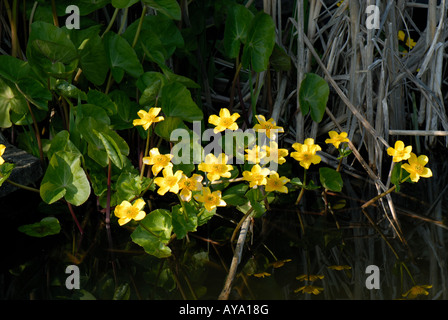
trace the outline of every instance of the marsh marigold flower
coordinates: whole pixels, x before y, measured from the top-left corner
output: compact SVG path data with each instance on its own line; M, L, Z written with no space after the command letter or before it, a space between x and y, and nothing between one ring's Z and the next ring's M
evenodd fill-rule
M311 294L317 295L321 293L324 289L321 287L314 286L310 285L305 285L307 286L303 286L293 291L296 293L300 293L299 292Z
M210 181L214 181L219 179L220 177L229 178L231 177L231 170L233 170L233 165L227 165L228 156L223 153L216 157L212 154L208 154L205 158L205 162L199 164L198 169L202 171L207 173L207 177Z
M304 140L304 144L299 143L295 143L291 146L297 151L291 153L291 157L298 161L303 168L308 169L311 164L318 164L321 160L320 156L316 155L316 152L321 150L321 146L314 144L314 138L308 138Z
M152 165L152 171L154 175L156 175L163 169L169 167L173 167L173 163L172 165L171 160L173 157L173 155L169 154L164 155L160 154L159 149L157 148L153 148L150 150L150 154L148 157L144 157L143 159L143 163L147 165Z
M426 155L421 155L417 157L414 153L411 153L407 163L402 165L402 168L407 171L410 175L410 177L413 182L417 182L421 176L427 178L432 177L432 173L431 169L424 167L428 163L429 159Z
M266 178L266 185L265 190L268 192L274 191L284 193L288 193L288 188L284 185L290 181L291 180L285 177L279 177L279 174L276 172L272 172L269 177Z
M158 194L163 195L167 192L169 191L176 194L180 191L179 182L181 180L183 173L181 170L177 170L175 174L174 175L171 167L166 167L163 171L163 177L158 177L154 179L154 182L159 188L157 192Z
M331 265L333 266L328 266L328 269L340 271L345 270L350 270L351 268L350 266L346 265Z
M0 165L1 165L5 162L3 158L2 157L3 154L6 148L6 146L2 144L0 144Z
M267 181L266 177L270 174L270 170L267 168L262 168L257 164L252 167L251 171L244 171L243 174L243 180L247 181L250 183L250 187L252 188L259 185L266 185Z
M390 147L386 150L388 155L393 157L393 162L401 162L402 160L406 160L410 158L412 149L412 146L409 146L405 147L404 143L399 140L395 142L394 148Z
M301 275L296 277L297 280L302 281L308 281L312 282L318 280L320 280L324 278L324 275L311 275L303 274Z
M272 161L281 165L282 164L286 162L285 158L288 154L289 153L287 149L280 149L278 148L278 144L274 141L270 141L269 145L265 145L261 147L266 151L266 155L261 161L261 163L266 163Z
M333 144L335 148L339 148L339 145L344 142L349 142L349 139L346 137L348 136L347 132L342 132L339 134L335 131L329 131L328 135L329 133L330 138L325 140L325 143L329 144L329 143Z
M154 123L159 122L164 120L164 116L158 116L162 108L158 108L154 107L155 108L150 108L148 112L144 111L146 110L141 110L137 113L140 118L141 119L137 119L133 120L133 126L142 125L145 130L148 130L150 126Z
M255 125L254 125L253 129L258 132L265 130L266 136L270 139L272 140L276 138L276 134L278 133L282 133L285 131L284 130L281 126L277 126L276 123L273 118L268 119L267 121L263 115L257 115L255 116L259 123Z
M116 206L114 212L115 216L119 218L118 221L119 225L121 226L127 223L132 220L138 221L143 219L147 215L142 209L144 208L145 204L144 200L140 198L136 200L133 205L127 201L122 201L121 204Z
M209 123L216 126L214 129L214 133L217 133L223 131L227 129L233 130L237 130L238 126L236 122L235 121L241 116L237 113L233 113L232 116L227 108L222 108L219 113L219 116L215 115L211 115L208 120Z
M192 174L194 175L190 178L189 178L185 175L184 174L179 182L179 188L181 189L180 196L183 202L184 201L188 202L191 200L192 196L192 191L198 191L202 189L202 182L203 178L202 176L197 174Z
M413 39L409 37L408 36L407 39L405 34L404 31L400 30L398 33L398 39L405 43L408 48L411 49L415 47L416 43ZM406 41L405 40L405 39L406 37Z
M413 299L420 295L427 295L430 293L425 289L429 289L432 288L432 285L418 285L414 286L409 290L405 293L401 295L409 299Z
M255 164L260 163L261 160L266 157L266 153L265 151L261 151L260 147L258 145L254 145L253 148L245 150L247 154L245 155L245 159L251 164Z
M203 203L207 211L211 211L215 208L219 206L224 207L222 206L226 206L226 202L225 201L221 199L221 193L222 192L218 191L211 192L209 187L206 187L202 188L202 194L198 194L193 197L199 202Z

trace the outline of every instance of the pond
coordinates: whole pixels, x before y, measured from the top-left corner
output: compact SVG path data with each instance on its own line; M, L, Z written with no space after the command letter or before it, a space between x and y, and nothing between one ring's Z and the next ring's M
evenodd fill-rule
M429 295L421 295L416 299L447 299L447 227L443 224L446 220L447 186L436 181L448 181L446 163L439 160L446 157L446 153L437 152L429 155L431 168L436 179L423 179L417 184L403 184L399 192L392 193L395 211L401 227L404 240L396 235L378 202L366 211L377 227L373 227L361 209L361 204L377 195L375 186L368 180L344 174L344 191L337 195L327 192L326 199L332 206L332 212L326 211L321 191L307 191L300 207L294 207L294 195L284 195L270 205L270 209L264 217L252 221L239 267L229 299L243 300L362 299L404 299L403 294L416 285L424 285ZM112 225L114 248L109 249L104 224L94 205L82 207L83 212L77 211L86 230L81 238L65 205L47 206L38 197L28 192L18 191L1 200L2 218L9 227L2 232L3 258L0 280L2 284L1 299L217 299L224 285L233 253L228 241L242 214L231 210L222 210L208 223L181 241L173 242L171 246L173 254L169 259L159 259L145 254L140 247L129 241L129 235L116 224ZM32 238L17 231L17 227L27 222L32 222L50 213L59 218L62 226L61 234L40 238ZM73 264L80 266L80 290L68 290L64 284L68 276L65 272L66 267ZM378 266L377 273L368 270L368 266Z

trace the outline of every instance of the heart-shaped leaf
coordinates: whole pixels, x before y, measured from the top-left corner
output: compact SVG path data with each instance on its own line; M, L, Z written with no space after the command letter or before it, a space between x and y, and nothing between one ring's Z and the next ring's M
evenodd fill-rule
M247 35L250 24L254 16L252 12L243 5L237 4L229 8L225 27L224 36L223 42L226 54L231 58L236 58L239 53L241 45L246 42Z
M19 231L33 237L44 237L50 235L58 234L61 229L58 219L51 217L45 217L39 222L32 224L23 225L17 228Z
M329 95L329 87L327 83L324 79L317 75L312 73L308 73L302 81L299 92L299 100L301 112L305 115L309 112L311 113L311 118L316 122L320 122L322 119L325 112L326 107Z
M320 181L323 187L331 191L338 192L342 191L343 183L342 177L341 176L339 172L331 168L325 167L323 167L319 169L320 177Z

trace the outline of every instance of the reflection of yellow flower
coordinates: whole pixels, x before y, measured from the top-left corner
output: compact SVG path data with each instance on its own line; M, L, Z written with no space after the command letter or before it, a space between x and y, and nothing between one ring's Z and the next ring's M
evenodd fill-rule
M137 199L131 206L131 203L127 201L123 201L121 204L116 206L114 212L115 216L119 218L118 222L120 226L124 225L133 219L137 221L142 219L147 215L142 209L144 208L145 204L144 200L140 198L141 199Z
M137 113L140 118L141 119L137 119L133 120L133 126L142 125L145 130L149 130L148 129L151 125L153 123L159 122L164 120L164 117L160 116L159 117L157 116L161 110L161 108L150 108L148 112L144 111L146 110L141 110Z
M192 178L188 178L185 174L179 182L179 187L182 191L181 190L180 196L183 202L184 201L188 202L191 200L192 196L192 191L197 191L202 189L202 183L203 178L202 176L197 174L193 174Z
M245 155L245 159L251 164L255 164L260 163L261 159L262 159L266 157L266 153L267 152L261 151L259 146L255 145L252 149L247 149L245 150L247 154Z
M266 185L267 181L266 177L270 174L270 170L267 168L263 168L263 169L257 164L252 167L251 171L244 171L243 174L243 180L250 182L250 186L251 188L258 185Z
M293 291L296 293L300 292L305 293L317 295L321 293L324 289L321 287L314 286L310 285L305 285L307 286L303 286Z
M0 165L1 165L5 162L3 158L2 157L3 154L6 148L6 146L2 144L0 144Z
M388 155L393 157L393 162L401 162L402 160L406 160L410 158L412 149L412 146L407 146L406 148L404 144L402 141L398 140L395 144L394 148L390 147L386 150Z
M328 266L328 269L337 270L339 271L343 270L347 270L351 269L351 267L347 265L331 265L333 266Z
M163 169L167 167L171 167L174 165L170 162L173 156L174 155L168 154L164 155L160 154L158 148L152 148L150 151L150 156L148 157L144 157L143 159L143 163L147 165L152 165L152 171L154 175L156 175Z
M179 170L173 175L173 172L171 167L166 167L163 171L163 177L158 177L154 179L154 182L159 188L157 192L158 194L163 195L167 192L169 191L176 194L179 192L179 182L183 175L183 171Z
M318 164L321 160L320 156L316 155L316 152L321 150L321 146L314 144L314 139L310 138L306 138L303 144L299 143L295 143L291 146L298 152L292 152L291 155L295 160L299 161L300 165L306 169L308 169L311 164Z
M429 159L426 155L420 155L417 159L417 157L414 153L410 153L410 157L408 160L409 163L403 164L402 167L405 170L410 174L410 177L413 182L417 182L421 176L427 178L432 177L432 173L431 169L424 167L428 163Z
M269 146L267 145L262 146L262 147L266 152L266 157L261 160L261 163L265 163L272 161L281 165L282 164L286 162L286 160L284 157L288 155L288 150L286 149L278 149L278 144L274 141L270 141Z
M253 127L255 131L259 132L263 132L263 130L265 130L266 136L271 140L275 139L276 135L276 133L283 133L284 129L281 127L276 125L276 123L273 118L268 119L267 121L263 115L257 115L255 116L259 123L255 125Z
M402 295L402 296L407 298L409 299L413 299L420 295L427 295L430 293L425 289L429 289L432 288L432 285L415 285L417 286L413 286L412 288Z
M278 173L274 172L272 173L265 179L267 180L265 190L268 192L275 191L283 193L288 193L288 188L284 185L290 181L291 180L285 177L279 177Z
M325 140L325 143L329 144L329 143L333 144L335 148L339 148L340 143L347 142L349 142L349 140L347 137L347 132L342 132L339 134L335 131L330 131L329 134L330 138Z
M257 273L252 275L258 278L263 278L271 276L272 275L266 272L260 272L262 273Z
M228 156L223 153L216 157L212 154L208 154L205 158L205 162L199 164L198 169L202 171L207 173L207 178L211 181L217 180L221 177L226 178L231 178L231 170L233 170L233 166L226 164L228 160Z
M226 108L222 108L219 113L219 117L216 115L211 115L209 118L208 122L216 126L214 129L214 133L217 133L223 131L227 129L233 130L237 130L238 126L236 122L235 121L241 116L237 113L235 113L231 115L229 110Z
M226 202L225 201L221 199L221 193L222 192L218 191L211 192L209 188L208 187L204 187L203 189L202 187L202 194L195 195L194 197L198 202L202 202L204 205L207 211L211 211L218 206L226 206Z
M311 275L303 274L295 278L300 281L305 281L305 280L313 282L314 281L319 280L324 278L324 275Z
M293 261L290 259L283 259L285 260L281 260L270 263L269 265L273 266L273 268L279 268L285 265L286 261L287 262Z

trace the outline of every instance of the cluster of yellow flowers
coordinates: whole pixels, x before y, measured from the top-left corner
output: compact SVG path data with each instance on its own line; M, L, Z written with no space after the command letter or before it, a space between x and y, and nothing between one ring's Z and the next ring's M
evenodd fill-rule
M425 167L429 160L429 158L425 155L421 155L417 157L412 151L412 146L405 146L403 141L397 140L394 147L389 147L387 150L388 155L393 157L392 161L398 163L404 160L408 160L408 162L400 166L410 174L411 181L416 182L422 177L428 178L432 177L432 173L431 169Z

